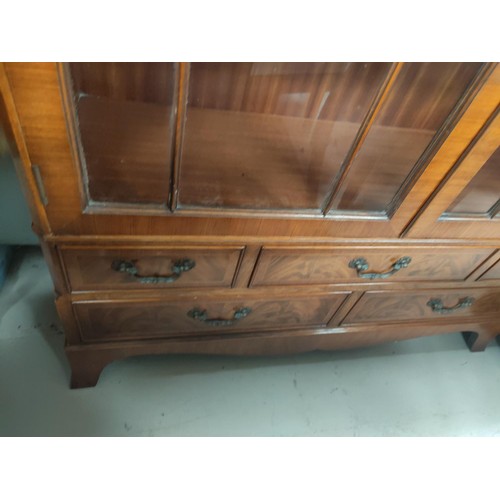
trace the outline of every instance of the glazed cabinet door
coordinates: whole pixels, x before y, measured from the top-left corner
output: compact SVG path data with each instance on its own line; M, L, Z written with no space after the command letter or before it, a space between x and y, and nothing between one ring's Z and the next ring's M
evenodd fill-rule
M479 133L453 166L449 174L409 233L410 236L427 237L500 239L500 108L498 104L495 111ZM500 92L497 97L500 104Z
M194 63L187 69L184 130L180 155L175 210L222 213L313 216L337 219L348 218L354 225L357 220L376 219L388 221L408 192L408 187L423 169L465 103L466 95L484 68L480 63Z
M26 148L25 162L42 192L49 229L56 234L203 234L286 235L356 237L398 237L442 179L428 175L429 163L461 120L490 77L494 65L478 63L355 63L34 63L4 64L3 92L9 94L11 114L19 133L18 143Z

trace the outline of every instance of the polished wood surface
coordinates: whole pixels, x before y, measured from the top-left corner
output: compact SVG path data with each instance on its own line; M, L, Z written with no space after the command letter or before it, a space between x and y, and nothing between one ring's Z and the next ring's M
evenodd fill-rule
M108 341L127 338L134 339L176 336L180 334L223 334L238 331L248 332L265 329L283 329L287 330L306 326L325 327L334 313L347 297L348 293L333 293L325 296L309 296L289 298L264 297L258 300L244 297L236 300L229 294L223 302L208 295L199 294L195 297L187 298L181 301L154 300L132 301L106 301L74 302L73 307L81 329L82 340L86 342L93 341ZM214 320L233 320L235 312L247 307L251 310L247 316L227 325L213 324ZM189 311L206 311L207 322L189 316Z
M295 248L277 247L263 247L252 281L252 286L288 284L292 285L330 283L362 283L410 281L462 281L492 254L492 249L456 248L452 249L425 249L417 247L393 248L354 247L350 248L326 247L299 247ZM394 263L404 257L410 257L411 261L408 267L400 269L389 277L370 280L358 276L357 270L349 266L350 262L359 258L365 258L370 268L366 272L384 273L391 270Z
M453 291L446 289L434 289L408 293L400 292L396 293L388 291L367 291L343 321L343 325L384 322L382 323L428 320L438 322L446 322L457 317L464 318L471 318L483 315L497 315L500 308L500 290L494 289L464 289ZM428 302L434 299L441 301L444 307L450 310L444 313L434 311ZM453 309L462 301L468 298L472 299L472 305L465 307Z
M205 212L194 217L185 214L181 217L169 216L162 217L141 215L146 213L142 205L139 213L136 208L113 210L115 214L131 215L135 217L119 217L109 215L110 208L101 213L97 206L83 215L78 169L75 168L71 145L66 127L66 116L64 110L56 65L49 63L9 63L5 65L20 124L24 133L23 139L29 148L30 162L39 164L49 200L48 206L41 210L48 217L52 231L57 234L92 235L128 235L132 236L174 234L178 235L221 236L229 234L249 236L286 236L360 238L393 238L398 236L447 172L440 167L425 175L407 195L391 219L335 218L301 220L292 218L287 214L265 214L249 210L234 213L226 210L227 216ZM497 97L498 88L495 82L498 70L480 92L474 102L463 116L468 127L461 127L458 139L462 148L474 126L482 120L487 109ZM251 215L254 219L242 218Z
M64 325L73 387L94 386L105 364L126 356L157 353L271 354L354 347L462 330L466 343L472 351L482 350L498 334L500 233L496 214L496 156L500 137L496 112L500 99L500 66L475 63L201 63L172 65L143 63L80 63L68 66L49 63L7 63L0 65L1 102L21 159L18 166L57 292L57 308ZM193 259L197 264L163 283L156 277L171 277L176 260ZM49 203L43 206L31 166L37 164ZM403 256L412 258L408 266L391 273L391 269ZM348 265L359 257L367 260L364 271ZM383 274L367 280L363 273Z
M86 247L70 248L63 247L60 252L68 278L71 290L143 289L199 287L216 286L231 287L243 252L243 248L219 247L198 247L148 248L126 247L110 248L102 247L95 249ZM140 277L164 277L172 275L172 266L186 260L193 261L193 268L183 272L176 281L155 283L141 282ZM119 272L113 268L113 264L118 261L133 263L139 277L134 276L126 272Z
M483 274L478 278L479 281L496 280L500 280L500 259Z
M449 128L440 141L438 149L429 160L426 167L416 179L407 187L408 191L404 197L400 199L391 216L391 226L396 227L405 226L400 233L401 238L419 238L411 234L415 223L422 215L423 211L427 208L433 195L446 180L447 176L466 148L472 142L488 120L498 103L500 92L500 66L494 62L485 66L478 83L469 90L464 104L463 111L458 122ZM459 236L455 234L446 238L441 235L434 239L474 239L465 232Z
M356 226L349 220L336 222L321 220L302 221L274 215L272 219L206 216L202 217L174 216L158 217L158 211L153 215L145 215L144 205L138 214L137 207L122 210L114 209L111 216L109 207L102 214L96 206L82 214L83 203L78 158L74 158L74 147L70 131L67 127L67 117L63 103L57 64L51 63L9 63L4 65L9 85L7 89L8 96L16 104L11 114L17 118L22 134L19 139L23 141L29 154L24 160L24 171L29 180L33 194L37 191L29 166L34 163L39 165L49 201L47 206L38 208L49 222L46 234L69 235L127 235L136 237L169 235L224 236L229 234L246 236L301 235L305 236L390 237L397 237L397 231L386 221L370 221Z
M46 212L39 196L37 192L37 188L31 168L31 163L30 156L17 112L16 103L13 98L11 85L6 70L5 63L0 63L0 119L8 141L10 152L14 159L14 163L18 177L21 181L21 186L30 210L31 215L34 225L39 229L40 233L50 233L50 228Z
M463 196L467 197L468 188L477 189L478 175L480 181L491 172L492 167L496 172L496 178L490 182L493 189L498 185L498 165L494 155L499 146L500 130L500 75L495 75L498 79L498 93L496 97L496 106L491 115L471 144L466 149L461 157L453 164L445 183L443 183L421 215L410 230L409 235L419 237L461 237L465 235L470 238L474 237L487 239L498 237L500 233L500 219L489 214L485 217L478 217L471 219L467 215L454 214L453 219L451 212L445 213L455 202L463 204ZM492 193L488 191L484 194L487 204L500 199L500 193ZM494 163L489 163L489 159L493 159Z
M482 351L499 332L498 323L489 318L464 325L462 321L446 324L427 324L423 329L421 324L387 325L326 329L289 331L280 333L243 336L239 335L182 339L97 343L87 345L67 346L66 352L72 369L71 388L79 388L95 386L103 369L111 362L131 356L151 354L179 354L179 353L250 356L261 355L287 355L311 351L352 349L401 340L464 331L467 344L472 351Z

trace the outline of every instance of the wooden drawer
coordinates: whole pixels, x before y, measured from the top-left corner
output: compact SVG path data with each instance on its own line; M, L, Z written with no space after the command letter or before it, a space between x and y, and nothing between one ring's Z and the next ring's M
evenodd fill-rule
M236 274L243 247L198 247L140 248L135 247L105 248L75 248L68 247L62 248L61 254L72 291L116 289L182 288L189 287L230 287Z
M384 323L427 320L438 321L445 321L452 320L458 317L463 318L481 317L486 315L497 314L500 309L500 290L494 288L482 289L473 289L452 290L446 289L431 289L408 293L403 291L398 292L392 291L367 291L361 298L343 321L343 325L366 323Z
M463 281L483 262L491 255L494 249L482 248L448 248L444 249L415 247L400 247L297 247L292 248L274 247L264 247L260 255L252 281L251 286L274 285L285 285L351 283L414 281ZM398 263L404 263L401 267Z
M74 302L73 307L81 329L82 340L89 341L167 337L188 334L222 334L232 332L285 329L307 327L325 327L329 321L349 294L345 292L333 292L327 294L286 298L245 298L240 295L236 297L221 298L194 296L167 300L159 298L104 301Z

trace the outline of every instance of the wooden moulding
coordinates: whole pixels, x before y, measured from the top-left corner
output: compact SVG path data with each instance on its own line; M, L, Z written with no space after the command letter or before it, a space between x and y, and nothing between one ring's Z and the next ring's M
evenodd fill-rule
M387 342L462 331L466 342L471 351L482 351L499 332L497 323L492 318L481 321L477 320L469 324L461 322L444 325L427 325L423 328L421 324L410 324L391 326L376 326L368 328L341 328L294 332L293 335L281 335L269 336L265 334L219 338L192 338L184 340L159 340L144 342L120 342L100 344L67 346L65 351L72 369L71 388L81 388L95 386L103 369L111 362L129 357L150 354L197 354L254 356L259 355L286 355L311 351L334 350L344 350L370 346Z

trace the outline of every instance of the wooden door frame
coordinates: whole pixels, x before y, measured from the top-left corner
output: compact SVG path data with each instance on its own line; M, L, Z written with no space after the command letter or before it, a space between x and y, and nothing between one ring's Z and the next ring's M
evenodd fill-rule
M403 234L413 238L418 232L405 232L409 224L425 205L451 169L467 144L471 142L491 113L492 102L498 99L500 84L500 67L496 68L478 91L473 100L432 160L416 180L389 219L348 217L341 218L298 216L253 214L244 218L239 214L186 214L181 211L166 215L145 213L131 216L125 211L118 210L114 213L83 213L79 173L68 129L57 63L2 63L0 67L0 84L22 162L21 175L30 193L32 216L40 221L44 234L67 235L133 235L137 237L157 235L235 236L266 237L292 237L298 235L311 238L397 238ZM32 171L33 164L39 164L49 201L46 207L36 196L36 180ZM429 237L425 230L422 236Z
M471 218L441 218L443 214L453 202L467 187L486 162L499 146L500 130L500 103L497 103L497 107L476 136L452 167L407 234L409 237L422 238L455 238L500 239L500 218L475 217ZM500 101L500 91L497 96L497 100Z
M496 65L487 81L483 86L456 126L451 132L424 172L413 187L409 195L402 203L391 220L398 227L404 228L400 236L410 238L471 238L475 236L466 230L465 226L472 227L471 223L464 222L440 224L436 226L438 219L458 193L453 194L444 188L445 184L451 181L452 174L460 159L469 146L480 133L496 109L500 100L500 65ZM465 188L470 179L461 181L461 189ZM440 199L443 206L441 210L437 208ZM478 230L477 234L488 234L483 230ZM487 222L490 231L492 226ZM500 239L498 233L496 239ZM406 218L406 228L404 223Z

